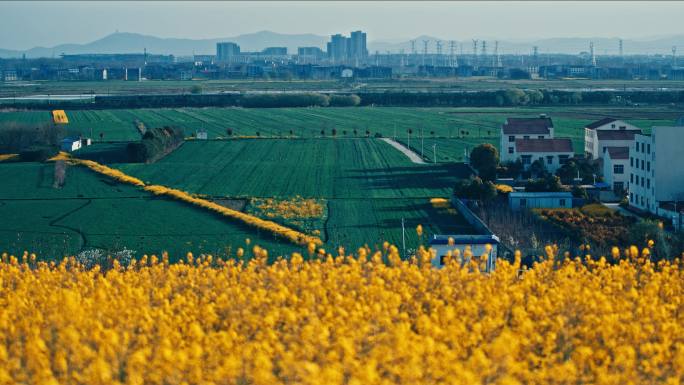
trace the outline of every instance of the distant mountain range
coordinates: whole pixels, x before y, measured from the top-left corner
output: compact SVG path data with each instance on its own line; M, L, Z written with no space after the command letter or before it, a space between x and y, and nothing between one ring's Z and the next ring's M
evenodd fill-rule
M36 47L25 51L0 49L0 58L18 58L25 54L27 58L48 57L57 57L62 54L106 53L142 53L145 48L150 54L172 54L178 56L185 56L195 54L215 54L216 42L231 41L240 45L242 51L259 51L267 47L278 46L286 46L290 53L296 53L298 46L316 46L324 49L329 37L312 34L282 34L269 31L261 31L227 38L203 39L162 38L134 33L115 33L86 44L63 44L52 47ZM554 38L526 41L509 41L503 40L499 42L499 52L503 54L519 53L523 54L532 52L533 46L539 46L539 53L559 53L574 54L589 50L589 42L593 41L597 55L618 53L619 38ZM647 39L623 39L624 54L659 54L670 55L673 46L679 46L684 52L684 35L654 37ZM370 41L367 46L370 52L411 52L411 40L415 41L416 52L423 52L423 41L428 41L428 52L432 53L436 51L436 41L442 41L442 52L449 53L449 44L448 39L431 36L420 36L410 40L393 39L388 41ZM464 53L472 54L472 40L457 40L455 46L456 54ZM493 53L494 43L493 39L488 41L488 53ZM478 53L481 53L481 43L478 47Z

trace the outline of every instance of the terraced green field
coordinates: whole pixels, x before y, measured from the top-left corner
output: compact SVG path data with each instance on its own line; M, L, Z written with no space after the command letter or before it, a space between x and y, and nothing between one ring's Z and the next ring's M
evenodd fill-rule
M500 125L510 116L534 116L544 112L554 119L557 137L572 137L577 149L582 149L583 128L586 124L607 116L619 117L648 130L653 125L671 125L679 112L662 107L586 107L522 108L415 108L393 107L358 107L354 108L284 108L262 109L227 108L130 109L126 110L83 110L67 111L70 122L65 127L69 133L93 136L95 140L114 141L138 140L140 136L136 125L139 121L149 128L167 125L182 127L189 136L201 129L207 130L210 138L227 137L229 128L234 136L287 137L292 136L307 138L329 136L346 137L364 137L368 131L372 137L377 134L388 137L405 138L409 129L416 138L422 130L424 137L465 138L472 139L498 137ZM47 111L0 112L0 121L50 122L50 115Z
M154 196L135 187L116 183L107 178L80 167L70 167L67 172L66 185L60 189L53 188L53 165L34 163L9 163L0 165L0 177L4 181L0 192L0 250L18 254L26 250L45 256L73 255L85 250L100 249L107 253L115 253L125 249L132 250L138 257L145 253L159 255L162 250L168 250L172 258L184 256L187 251L210 253L217 255L235 255L236 247L245 247L246 237L275 253L290 253L298 248L274 238L271 234L259 233L251 228L185 204Z
M461 218L436 214L428 202L431 197L448 197L455 183L470 173L462 164L417 165L410 162L406 156L379 139L341 139L245 139L222 141L188 141L173 153L155 164L121 164L116 166L125 172L151 183L166 185L215 198L235 198L258 197L291 198L297 196L326 199L328 206L328 218L320 233L323 239L334 245L380 245L384 240L401 243L401 219L405 218L408 245L415 245L418 240L414 230L415 226L423 224L426 234L471 231Z
M460 164L420 165L411 163L407 157L381 140L372 139L245 139L222 141L189 141L167 157L154 164L123 164L118 166L122 171L151 183L177 187L195 193L224 197L292 197L298 195L309 198L421 198L439 196L448 196L456 181L467 174L467 168Z

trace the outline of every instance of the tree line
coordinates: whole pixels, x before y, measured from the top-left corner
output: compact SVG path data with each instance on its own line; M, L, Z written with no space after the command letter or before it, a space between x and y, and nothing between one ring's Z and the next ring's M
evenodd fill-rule
M514 88L503 90L443 92L411 92L403 91L367 92L352 94L329 94L310 92L294 93L232 94L191 94L131 95L96 96L92 102L76 101L22 102L18 107L29 109L71 109L161 108L196 107L235 107L258 108L301 107L342 107L365 106L448 107L487 107L520 106L585 105L678 104L684 103L684 91L576 91L537 89L521 89Z

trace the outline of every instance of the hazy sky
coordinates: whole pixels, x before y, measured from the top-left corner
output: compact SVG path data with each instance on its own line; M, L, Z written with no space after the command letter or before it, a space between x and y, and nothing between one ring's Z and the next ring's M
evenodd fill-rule
M682 18L684 14L684 2L459 2L317 2L313 1L301 2L181 2L177 1L137 2L86 2L34 1L22 2L0 1L0 47L10 49L26 49L36 46L51 46L62 43L86 43L102 37L117 30L167 37L210 38L229 37L245 33L267 30L284 33L313 33L323 35L360 29L367 31L369 40L385 40L429 35L447 39L494 38L505 40L528 38L561 37L613 37L634 38L684 33Z

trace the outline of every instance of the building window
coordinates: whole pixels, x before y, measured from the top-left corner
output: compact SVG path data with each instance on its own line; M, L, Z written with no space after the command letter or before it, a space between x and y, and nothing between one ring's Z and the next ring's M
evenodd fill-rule
M630 174L630 183L633 183L634 181L634 174Z
M569 158L569 155L559 155L559 164L563 165L566 164Z
M515 140L515 136L509 136L508 139L509 142L514 142Z
M632 157L630 157L630 167L634 167L634 158Z
M539 139L544 139L544 136L543 135L539 135L538 138Z
M635 176L636 184L639 185L639 176L637 175Z
M566 205L566 199L560 199L559 202L559 206L561 207L565 207Z
M607 149L607 148L605 145L602 149L602 152L605 153Z
M620 131L621 130L625 130L626 128L626 126L619 126Z
M513 154L514 152L514 147L508 147L508 152L509 154Z
M647 162L647 171L650 171L651 169L651 162L649 162L651 161Z
M525 155L521 156L521 157L523 165L527 165L531 164L531 155Z
M623 174L624 172L624 165L615 165L614 164L613 169L614 174Z
M649 143L647 146L647 154L650 154L651 152L651 146Z
M545 157L547 158L547 164L551 165L553 162L553 156L549 156Z
M619 192L624 190L624 183L622 182L614 182L613 186L613 190L616 192Z
M638 153L639 151L639 143L635 143L635 152Z
M524 137L523 135L523 139L528 140L530 139L530 136L529 135L525 135Z
M646 187L650 189L650 179L647 179L646 182Z
M617 126L615 124L611 124L611 128L615 129L614 128Z
M644 170L645 168L645 163L643 159L641 161L641 169Z

